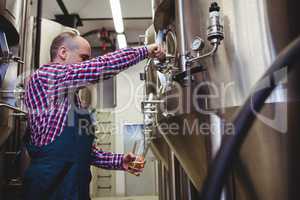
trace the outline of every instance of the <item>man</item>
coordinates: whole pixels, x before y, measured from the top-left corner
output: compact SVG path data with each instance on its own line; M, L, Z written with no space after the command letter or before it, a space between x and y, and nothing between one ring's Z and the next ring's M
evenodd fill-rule
M59 35L53 40L50 51L51 63L41 66L36 72L32 74L26 85L25 102L28 110L29 116L30 137L27 145L27 149L31 158L31 164L25 174L24 180L25 186L25 199L32 200L53 199L62 200L66 199L77 200L75 199L84 200L89 199L90 165L107 169L122 170L134 173L140 171L129 167L130 162L136 159L134 155L130 154L117 154L103 151L93 146L94 135L87 129L85 123L83 129L81 126L82 120L91 124L91 120L88 114L80 105L80 101L77 94L79 88L89 84L97 82L100 78L108 78L148 57L162 58L165 54L159 46L155 44L137 48L125 48L96 58L90 59L91 53L91 48L88 42L83 38L71 32L66 32Z

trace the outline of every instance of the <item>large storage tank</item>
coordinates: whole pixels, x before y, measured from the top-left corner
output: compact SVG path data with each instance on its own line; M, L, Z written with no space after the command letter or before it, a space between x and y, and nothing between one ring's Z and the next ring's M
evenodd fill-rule
M0 49L1 53L0 58L1 56L0 66L1 64L0 75L1 75L0 86L1 103L5 103L10 105L15 106L16 101L14 91L16 89L16 85L18 73L19 64L9 59L11 55L18 56L20 50L18 44L19 44L21 27L22 21L23 10L25 5L24 1L18 0L0 0L0 19L1 45ZM13 128L13 120L11 116L12 112L6 109L1 106L1 113L0 113L2 120L0 127L1 131L0 138L0 146L5 141L11 132Z
M265 0L236 1L226 0L213 1L205 0L166 0L164 1L153 1L155 10L154 25L158 36L160 30L168 30L165 43L170 54L175 57L168 60L169 71L157 72L159 65L155 62L151 62L146 72L146 94L145 99L149 99L149 95L155 95L152 99L163 100L163 108L158 110L156 126L152 126L152 134L155 138L152 142L153 147L162 159L162 171L166 170L170 174L175 176L170 182L170 191L164 190L172 195L171 199L192 199L191 195L183 197L176 187L182 180L181 176L176 177L176 171L182 168L197 190L201 190L211 162L217 150L226 140L232 132L231 121L248 96L253 92L252 88L276 58L279 52L293 40L300 32L299 20L298 2L290 0L277 0L273 1ZM299 195L295 189L298 175L298 171L295 167L298 163L294 153L298 150L300 140L296 130L300 128L295 120L299 117L299 90L295 78L300 74L296 71L284 81L279 81L278 86L266 102L262 111L257 114L257 119L252 127L240 153L227 188L228 199L279 199L299 199ZM182 60L202 55L213 48L207 38L208 25L212 23L210 9L212 3L217 3L223 16L224 37L215 54L186 65ZM196 68L202 66L203 71L193 74L193 80L180 83L176 81L166 81L171 76L183 71L187 68ZM197 52L192 50L192 45L199 36L205 41L205 49ZM277 73L284 76L288 73L287 68ZM161 129L162 124L168 127L166 133ZM169 130L174 123L175 134ZM168 85L163 93L159 88ZM175 162L172 161L172 152L175 156ZM167 143L167 147L160 146Z
M20 193L20 181L16 179L18 168L19 167L12 162L14 161L21 142L21 138L24 126L24 113L16 113L12 110L19 109L22 93L22 88L17 89L17 85L22 82L17 80L18 73L22 73L23 65L14 61L20 61L19 57L22 57L19 52L23 52L22 46L23 40L21 36L24 29L25 19L24 17L27 4L27 0L0 0L0 7L0 62L0 120L1 118L0 128L0 199L9 198L13 196L8 196L9 191L15 189L13 193L16 198Z
M19 35L21 27L22 19L22 10L24 5L24 1L20 0L1 0L0 3L0 18L1 30L6 32L9 45L14 45L18 44L19 39Z

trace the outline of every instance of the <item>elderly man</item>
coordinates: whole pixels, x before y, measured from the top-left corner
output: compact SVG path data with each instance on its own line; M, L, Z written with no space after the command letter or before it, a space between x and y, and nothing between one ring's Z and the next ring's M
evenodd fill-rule
M114 75L148 57L163 58L164 52L158 45L154 44L137 48L124 48L108 54L91 59L91 48L88 42L83 38L72 32L66 32L57 36L53 41L51 47L51 62L40 67L36 72L32 74L26 85L25 103L29 113L29 124L30 130L29 141L26 147L31 158L31 163L25 174L24 180L25 186L25 199L32 200L52 199L63 200L68 199L77 200L75 199L84 200L89 199L89 184L91 179L90 166L91 165L107 169L122 170L136 173L135 169L131 169L129 165L136 157L131 154L117 154L103 151L97 148L93 145L94 135L86 128L86 124L81 127L82 120L91 124L91 120L87 111L82 108L77 92L79 88L89 84L94 83L103 78L108 78Z

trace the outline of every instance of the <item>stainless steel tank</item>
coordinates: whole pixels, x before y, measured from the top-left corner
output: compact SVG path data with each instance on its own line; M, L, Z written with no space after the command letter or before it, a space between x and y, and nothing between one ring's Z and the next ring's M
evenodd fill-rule
M236 112L243 103L247 96L251 95L253 86L268 68L279 52L300 33L299 19L298 2L290 0L255 0L243 1L221 0L217 1L201 0L166 0L158 3L154 20L156 31L166 29L176 36L176 51L172 53L175 58L170 62L172 75L188 69L202 66L205 71L193 74L193 80L179 86L172 86L165 94L159 95L159 99L164 99L165 108L158 115L158 124L179 124L177 134L166 133L159 131L177 158L179 162L196 188L200 191L205 177L209 168L209 164L217 150L230 134L230 122ZM298 89L295 77L300 74L296 72L284 82L279 82L277 88L267 101L261 113L257 114L258 118L253 126L240 154L240 157L233 170L232 180L228 192L233 192L236 199L296 199L299 195L293 190L297 172L291 165L299 166L293 153L298 150L299 142L295 142L295 132L300 128L295 120L299 116ZM185 60L207 52L213 48L207 38L208 24L210 15L209 8L213 2L217 2L220 7L223 18L224 32L224 39L220 44L216 53L189 65L185 65ZM153 64L146 74L148 84L160 85L157 70L159 65ZM197 52L192 50L192 43L198 36L205 41L205 49ZM165 110L173 111L172 116L162 116ZM147 95L157 92L148 88ZM278 73L287 74L287 69ZM167 44L167 48L173 45ZM174 111L174 107L180 107ZM192 129L194 124L196 128Z
M25 131L26 123L24 120L25 115L23 110L20 110L20 103L22 96L22 80L17 78L19 74L22 74L26 67L21 64L24 59L24 50L23 46L24 38L23 33L26 33L26 13L28 1L26 0L0 0L0 30L1 34L0 61L0 72L1 76L0 81L0 117L1 121L0 126L0 145L1 149L0 156L0 199L11 198L20 194L21 181L17 177L19 169L17 164L14 164L17 153L20 149L21 141ZM9 188L14 192L9 192Z
M19 40L19 35L21 27L22 19L22 12L24 4L24 1L20 0L1 0L0 3L0 22L1 26L0 28L6 32L9 45L14 45L18 44Z
M27 1L17 0L0 0L0 31L4 34L1 34L1 59L0 63L1 67L0 94L0 100L1 102L0 111L1 118L6 119L1 122L0 129L1 129L0 140L0 146L4 145L3 144L14 129L14 119L19 117L14 116L13 111L9 106L13 107L20 106L20 91L18 91L17 85L22 83L17 79L18 73L22 73L23 65L14 61L19 57L19 52L22 51L22 45L19 46L19 42L21 31L21 26L25 27L24 24L25 22L23 18L27 5Z

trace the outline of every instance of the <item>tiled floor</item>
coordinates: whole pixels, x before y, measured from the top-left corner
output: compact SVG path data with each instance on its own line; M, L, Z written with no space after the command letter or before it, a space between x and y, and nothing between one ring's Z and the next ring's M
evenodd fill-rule
M158 197L156 196L138 196L134 197L108 197L96 198L91 199L93 200L158 200Z

